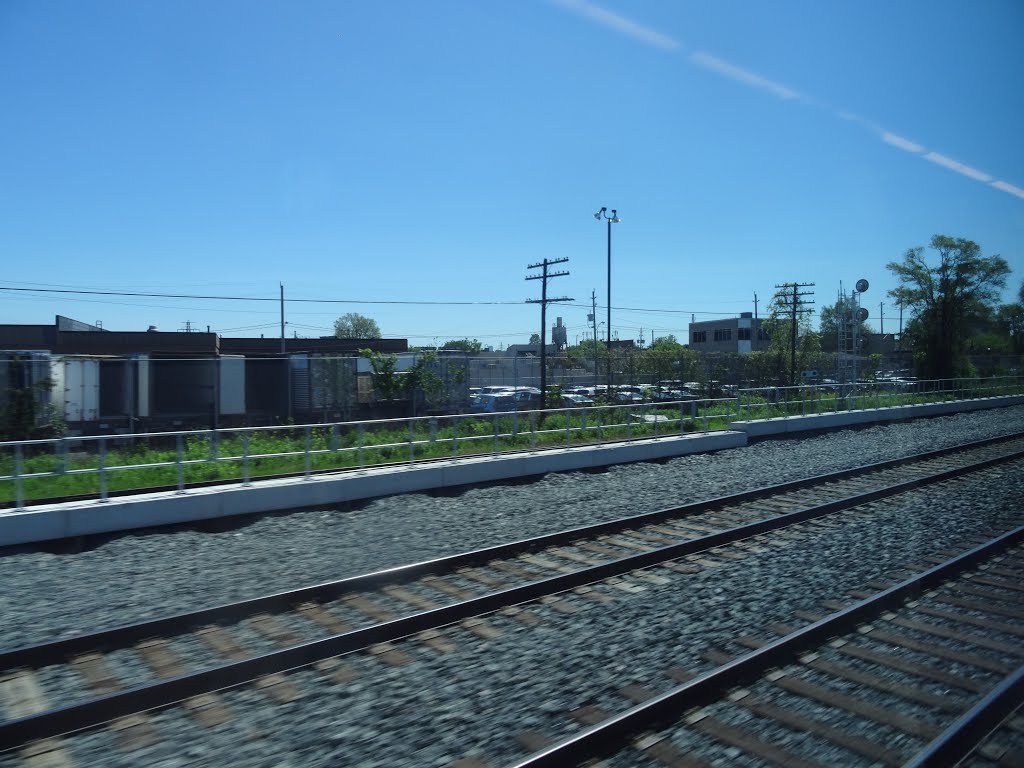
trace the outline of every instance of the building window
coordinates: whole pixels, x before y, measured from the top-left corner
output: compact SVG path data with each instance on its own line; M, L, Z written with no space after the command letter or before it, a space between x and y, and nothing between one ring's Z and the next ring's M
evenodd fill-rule
M732 328L727 328L723 329L714 329L714 341L718 342L725 341L731 341L732 335Z
M751 340L751 330L748 328L739 328L737 331L737 339L741 341L747 341Z
M699 343L706 343L707 339L707 331L695 331L692 335L692 343L696 344Z

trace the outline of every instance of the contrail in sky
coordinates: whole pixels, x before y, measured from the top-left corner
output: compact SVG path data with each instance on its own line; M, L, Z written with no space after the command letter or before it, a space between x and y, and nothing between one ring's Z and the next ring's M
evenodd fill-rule
M794 89L706 52L697 50L688 54L686 58L692 64L747 86L761 90L784 100L801 102L805 105L823 107L841 119L861 125L887 144L966 177L1024 200L1024 189L1004 181L940 153L928 150L919 143L893 133L874 122L855 114L826 106ZM548 0L553 3L594 23L599 24L654 48L666 51L683 51L686 47L677 40L585 0Z

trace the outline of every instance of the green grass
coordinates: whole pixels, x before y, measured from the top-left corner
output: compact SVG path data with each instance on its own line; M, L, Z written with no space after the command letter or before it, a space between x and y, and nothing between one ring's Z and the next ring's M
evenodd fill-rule
M735 420L752 420L870 408L947 401L961 395L980 397L998 394L1021 394L1023 387L1006 387L957 393L866 392L854 401L829 393L807 390L801 393L805 401L786 403L744 394L738 417L734 401L717 402L694 410L688 405L671 407L654 404L633 408L631 414L666 417L657 423L627 418L627 409L603 407L550 411L541 419L530 414L438 419L432 431L427 420L415 420L412 435L414 444L410 453L408 423L393 421L367 424L362 432L355 428L312 427L309 431L309 470L314 471L351 469L366 466L570 445L581 445L725 429ZM20 473L57 473L46 477L22 479L24 500L100 495L100 474L95 472L76 474L74 470L99 468L100 460L97 454L81 450L62 456L49 453L26 456ZM245 472L243 437L224 431L219 437L204 433L183 439L182 458L181 478L184 483L242 480ZM307 464L305 430L283 428L250 432L248 447L248 474L250 478L305 472ZM176 486L179 480L177 466L107 470L106 481L109 492ZM105 467L176 462L177 450L172 437L169 444L154 445L137 438L135 444L108 451ZM0 505L11 506L15 500L15 481L0 481ZM13 452L8 448L0 458L0 475L13 475L15 470ZM83 441L81 445L97 451L97 441Z

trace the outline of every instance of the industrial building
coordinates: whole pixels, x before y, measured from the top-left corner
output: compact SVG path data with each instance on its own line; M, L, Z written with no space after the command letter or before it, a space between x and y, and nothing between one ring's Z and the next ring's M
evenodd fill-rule
M21 419L29 410L36 427L57 419L73 434L137 432L166 429L322 421L349 418L360 405L359 350L365 348L388 353L406 353L408 346L406 339L308 339L222 338L211 332L115 332L60 316L53 325L0 325L0 410L10 419L13 408Z
M704 352L733 353L747 353L767 349L768 337L761 325L761 319L753 317L752 312L742 312L739 317L690 323L689 328L689 342L692 349Z

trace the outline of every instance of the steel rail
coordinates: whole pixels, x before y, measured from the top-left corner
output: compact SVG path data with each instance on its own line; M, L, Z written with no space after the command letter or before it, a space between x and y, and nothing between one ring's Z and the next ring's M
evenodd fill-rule
M739 657L605 721L575 734L512 764L507 768L561 768L608 755L622 748L627 739L643 731L672 725L687 710L713 703L733 688L751 684L771 668L791 663L803 652L819 646L834 636L851 632L860 624L878 615L984 561L1024 539L1024 525L857 603ZM949 762L927 764L949 766Z
M348 592L374 589L386 584L411 580L570 543L574 541L659 522L672 517L694 515L722 506L739 504L840 480L981 448L1024 437L1024 433L1015 433L845 470L783 483L591 525L382 570L213 607L115 627L73 637L0 651L0 670L22 667L38 668L83 652L124 646L152 637L179 634L193 628L215 623L237 621L260 612L279 612L306 601L328 601ZM1018 452L984 461L998 463L1012 460L1023 453ZM909 489L905 483L894 486L896 494ZM698 543L709 541L719 534L691 540ZM704 543L703 548L720 545ZM976 471L973 464L966 466Z
M142 711L169 706L189 698L247 683L266 675L281 673L320 661L458 622L668 561L902 493L993 466L1023 456L1020 451L1009 456L998 457L944 471L930 477L911 480L689 540L463 601L247 659L141 686L48 711L0 723L0 751L18 747L29 742L73 732Z
M1012 674L911 759L904 764L903 768L951 768L958 765L975 751L996 728L1024 702L1024 665Z

